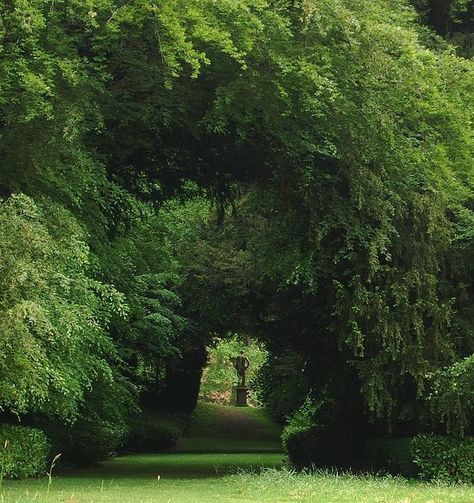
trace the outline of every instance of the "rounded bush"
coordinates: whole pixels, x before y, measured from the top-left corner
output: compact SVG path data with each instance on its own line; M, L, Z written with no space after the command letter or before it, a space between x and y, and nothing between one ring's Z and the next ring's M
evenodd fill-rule
M51 453L51 447L45 434L40 430L33 428L21 426L5 425L0 425L0 470L5 478L18 479L43 475L46 473L48 463Z
M163 417L155 415L142 415L132 419L130 423L130 431L127 443L127 448L132 451L153 453L168 450L174 447L182 434L182 426L178 418L168 417Z
M298 469L307 468L327 468L331 467L344 468L354 468L357 461L356 459L359 449L351 435L350 431L345 432L341 430L337 432L327 427L321 426L314 426L307 429L294 429L286 432L284 439L284 446L287 452L291 464Z
M121 423L108 421L98 418L93 419L87 418L80 418L74 423L69 425L59 422L53 422L42 425L52 442L55 452L61 453L61 461L62 465L70 466L85 467L104 460L116 454L122 445L127 433L126 427Z

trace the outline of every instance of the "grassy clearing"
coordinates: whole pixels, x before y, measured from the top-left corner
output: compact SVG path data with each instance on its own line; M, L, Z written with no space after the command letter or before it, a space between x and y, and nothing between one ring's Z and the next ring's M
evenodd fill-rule
M262 466L280 465L280 458L274 454L211 454L181 454L179 455L131 456L112 461L99 468L78 473L73 476L60 476L55 478L47 496L47 481L8 482L4 488L1 501L7 503L33 502L54 503L132 503L259 502L344 503L474 503L474 487L449 487L413 482L395 478L358 477L346 475L325 474L309 475L296 474L284 469L268 469L261 472L255 471ZM253 471L220 476L237 465Z
M157 502L222 501L213 497L217 495L228 498L240 493L240 484L238 480L227 481L226 474L240 470L245 470L256 475L265 467L282 467L283 460L281 454L237 453L194 453L192 454L167 454L126 456L114 459L96 468L77 471L72 474L62 474L54 477L48 494L47 479L4 483L0 501L5 503L22 502L68 503L117 502L136 503Z
M395 478L365 477L325 473L313 474L297 474L285 469L283 455L279 452L278 429L261 410L199 404L187 437L180 446L181 452L174 453L125 456L111 460L98 467L54 476L48 490L48 479L5 482L0 492L0 503L208 503L268 502L327 503L474 503L474 487L451 487L422 483ZM272 445L276 452L263 452Z

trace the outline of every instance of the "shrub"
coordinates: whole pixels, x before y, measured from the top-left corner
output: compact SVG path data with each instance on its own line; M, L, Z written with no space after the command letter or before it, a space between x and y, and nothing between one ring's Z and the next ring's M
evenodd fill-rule
M361 448L365 443L365 431L359 427L356 414L343 413L328 400L322 400L318 403L307 397L301 407L291 416L282 434L282 442L292 464L298 469L316 467L358 468L360 464L360 454Z
M80 410L80 414L73 423L66 423L46 417L37 417L32 419L42 430L46 432L53 445L54 451L62 454L61 463L77 466L86 466L104 460L110 456L116 454L123 444L128 431L127 419L130 411L134 409L134 393L118 381L110 383L98 381L93 388L86 396L86 400Z
M293 466L298 469L307 468L329 468L333 467L347 469L358 468L360 461L358 458L358 444L353 439L350 431L340 431L339 434L333 429L326 426L315 426L306 430L294 430L289 433L285 440L285 447L290 461Z
M394 475L402 475L406 477L412 477L417 475L417 468L414 462L413 455L412 438L378 437L370 440L367 444L365 451L365 464L364 468L377 471L385 471Z
M453 482L474 483L474 437L458 438L442 436L424 435L419 435L412 440L412 446L414 461L417 467L419 476L424 479L434 479L449 482Z
M297 437L307 432L315 426L314 419L317 408L312 399L308 395L299 409L296 410L290 418L289 418L281 436L283 445L286 450L288 450L288 445L295 441Z
M61 453L61 465L84 467L106 459L112 455L116 454L123 444L127 431L125 424L117 423L98 417L80 417L72 424L65 424L61 422L42 419L35 422L46 432L52 443L54 452Z
M328 434L327 428L321 425L317 425L314 421L315 416L317 412L317 406L310 397L307 396L303 404L290 418L282 433L282 442L292 464L299 469L310 467L334 466L339 465L341 460L339 455L343 453L338 449L342 446L335 444L333 436Z
M291 463L295 468L300 469L311 466L314 462L314 454L319 446L318 445L316 431L311 429L285 428L282 437L283 445Z
M474 437L460 438L430 435L419 435L412 438L396 438L388 437L372 439L367 445L365 455L367 462L366 469L384 470L390 473L411 477L415 476L427 480L438 480L453 483L474 483Z
M58 450L62 453L63 461L75 466L87 466L106 459L112 455L116 454L123 443L127 430L123 424L118 424L102 419L80 418L70 428L64 425L55 432L51 431L50 435L54 435L54 444Z
M51 448L46 436L43 432L37 429L22 426L0 425L0 459L1 469L4 477L14 479L18 479L37 476L45 474L51 451Z
M147 415L142 415L133 417L130 422L130 432L127 440L126 447L129 451L146 452L156 452L165 451L173 448L176 444L182 435L184 427L184 419L177 415L163 416L165 415Z

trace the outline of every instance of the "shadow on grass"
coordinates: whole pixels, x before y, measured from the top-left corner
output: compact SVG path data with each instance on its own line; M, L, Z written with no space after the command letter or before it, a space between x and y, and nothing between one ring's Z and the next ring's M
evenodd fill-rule
M277 468L283 466L285 461L282 453L250 453L190 453L137 455L125 456L111 460L93 469L78 470L70 474L66 473L59 475L61 479L74 478L101 479L155 479L159 478L170 479L215 478L239 471L247 471L260 472L262 468Z

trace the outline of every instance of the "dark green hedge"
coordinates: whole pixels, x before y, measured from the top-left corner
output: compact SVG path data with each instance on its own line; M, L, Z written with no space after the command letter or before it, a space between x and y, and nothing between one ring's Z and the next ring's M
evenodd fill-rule
M291 462L296 468L327 467L354 468L358 470L383 472L428 480L438 480L450 483L474 483L474 437L461 438L432 435L419 435L409 438L384 437L371 439L362 451L354 449L355 445L345 434L337 435L319 427L286 430L284 444Z
M73 425L69 426L62 424L57 425L56 431L49 425L47 431L53 442L55 450L62 453L62 463L68 465L83 467L102 461L111 456L115 455L123 444L127 432L125 426L119 423L111 422L101 419L80 418Z
M119 383L112 385L102 381L97 381L91 391L86 394L86 398L78 416L73 423L65 423L59 420L52 420L47 417L36 417L32 419L34 425L44 431L52 442L54 453L61 453L61 465L66 466L87 466L104 460L118 453L123 445L128 432L127 415L133 401L128 390Z
M5 425L0 425L0 469L4 478L17 479L45 475L51 452L51 447L45 434L38 429L21 426Z
M416 464L419 476L424 479L429 480L435 479L447 482L474 483L474 437L458 438L428 435L419 435L412 440L412 448L414 463Z
M290 461L297 469L308 468L335 467L347 469L359 467L360 455L360 441L352 436L350 431L337 434L331 429L327 427L313 426L314 427L303 429L285 429L285 434L283 438L283 445L288 454Z
M474 437L460 438L435 435L418 435L412 438L388 438L376 439L370 442L367 449L367 457L372 463L371 468L375 468L409 477L415 477L427 480L437 480L452 483L474 483Z
M371 471L381 471L396 475L402 475L406 477L416 477L418 474L417 466L414 462L412 444L414 438L380 437L371 439L367 444L363 457L365 458L365 464L364 468Z
M126 450L137 452L146 452L151 453L164 451L172 449L181 437L183 432L184 424L184 419L177 415L168 416L162 415L143 414L132 418L130 422L130 430L126 445Z

